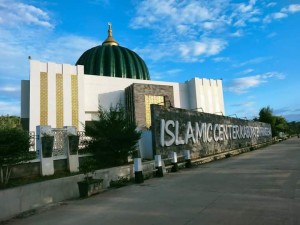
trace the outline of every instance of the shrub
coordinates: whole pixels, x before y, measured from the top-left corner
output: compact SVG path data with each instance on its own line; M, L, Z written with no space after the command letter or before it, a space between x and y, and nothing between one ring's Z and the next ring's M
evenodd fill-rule
M80 164L79 168L79 172L83 173L85 176L85 180L88 181L90 180L88 179L92 179L92 177L95 172L97 168L96 166L96 162L95 159L91 158L87 158L89 157L83 159L83 160Z
M124 108L120 103L114 107L110 107L110 109L106 110L99 106L98 116L98 120L95 120L86 125L85 130L87 136L91 137L91 141L88 141L87 148L89 152L93 153L98 164L102 168L123 165L128 163L128 157L136 154L136 147L137 143L141 136L141 133L136 130L136 124L130 120Z
M30 138L28 132L18 128L8 128L6 129L0 129L0 183L6 185L8 182L10 177L12 166L18 163L30 160L35 157L29 152L29 142Z
M130 179L129 178L124 176L125 177L121 177L119 176L117 180L111 180L110 183L110 187L115 188L119 188L127 185L130 181Z

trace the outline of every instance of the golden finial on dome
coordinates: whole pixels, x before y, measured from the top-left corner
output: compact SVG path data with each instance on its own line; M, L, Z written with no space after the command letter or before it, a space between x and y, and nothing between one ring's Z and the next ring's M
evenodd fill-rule
M117 46L119 45L117 41L113 38L112 33L112 25L109 21L108 26L108 36L104 42L103 41L102 45L117 45Z

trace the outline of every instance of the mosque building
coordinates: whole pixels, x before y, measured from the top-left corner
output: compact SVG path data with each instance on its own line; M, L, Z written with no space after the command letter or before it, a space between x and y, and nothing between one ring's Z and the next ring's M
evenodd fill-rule
M183 83L156 81L150 80L150 75L146 64L142 58L135 52L125 47L120 46L118 42L113 38L111 25L109 23L108 32L108 36L103 43L86 51L80 56L75 65L63 64L59 64L51 62L42 62L30 59L30 75L29 80L21 80L21 120L23 128L30 131L35 131L37 125L49 125L53 128L61 128L65 126L75 126L78 131L83 131L85 122L96 120L99 106L106 108L120 103L125 106L131 117L137 123L138 127L146 129L151 126L150 104L157 104L196 111L204 112L213 114L220 113L224 116L224 105L222 84L222 80L216 80L196 77Z

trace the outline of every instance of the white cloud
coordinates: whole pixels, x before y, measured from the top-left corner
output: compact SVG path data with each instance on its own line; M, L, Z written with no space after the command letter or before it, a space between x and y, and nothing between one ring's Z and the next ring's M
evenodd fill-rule
M13 115L20 115L20 102L18 101L0 101L0 115L8 115L6 114Z
M0 92L19 92L20 90L20 86L3 86L1 87L0 85Z
M203 24L202 22L202 27L205 29L210 30L214 29L216 25L216 23L212 22L204 22Z
M280 79L284 79L285 77L282 73L274 72L267 72L267 73L251 76L233 79L231 83L226 87L225 88L226 91L232 92L238 94L240 94L247 93L249 89L260 86L262 84L268 82L269 79L273 78Z
M270 23L274 20L279 20L288 16L286 13L278 12L277 13L273 13L269 15L266 16L263 21L265 22L263 23Z
M95 46L99 45L98 41L88 38L79 36L71 35L65 35L53 40L49 42L41 52L37 52L38 57L43 60L48 61L53 61L59 63L64 63L75 64L77 60L84 51ZM58 49L63 49L63 51L58 51Z
M161 46L154 54L145 55L146 58L153 60L159 60L164 57L169 56L170 44L178 46L181 58L176 56L177 61L185 61L189 60L193 61L204 60L197 58L199 56L210 56L218 54L227 46L229 36L238 37L244 36L248 31L248 25L261 22L264 17L262 7L268 7L259 1L252 0L242 3L236 3L229 0L213 0L209 1L187 0L183 1L169 0L164 1L156 0L142 0L136 1L135 12L130 23L130 27L134 29L146 28L153 32L152 46ZM203 43L203 39L212 40L221 40L221 42L210 45L207 42ZM141 51L145 52L150 45Z
M272 16L273 19L281 19L287 17L287 14L280 12L276 12L278 13L273 13Z
M229 105L232 107L243 107L241 108L247 107L251 107L256 103L253 101L248 101L244 102L236 103Z
M271 57L256 57L258 58L254 58L237 64L232 65L235 67L241 67L245 66L250 65L260 64L261 63L269 60L273 58Z
M293 4L289 5L290 6L284 8L281 10L282 12L295 13L300 11L300 4Z
M151 79L154 80L163 80L171 76L174 77L178 76L178 74L182 72L182 69L175 69L163 71L159 71L153 70L150 69L151 73L150 72L151 76Z
M212 59L213 61L218 62L229 62L232 60L228 57L216 57Z
M157 62L158 60L175 61L194 62L196 61L200 62L204 60L204 58L215 55L219 53L225 48L228 43L221 39L211 39L205 38L199 41L181 42L174 42L173 45L167 45L167 49L165 44L159 44L151 45L151 44L139 49L134 49L135 53L136 52L143 57L141 58L147 58Z
M278 12L272 13L266 16L263 21L265 22L263 23L269 23L273 21L274 20L279 20L287 17L291 14L293 14L299 12L300 12L300 4L292 4L288 6L283 8Z
M242 75L248 74L254 71L254 70L249 68L249 69L244 70L240 72L238 73Z
M253 10L253 6L255 5L256 1L254 0L250 0L249 3L249 4L242 3L238 6L238 10L242 12L243 13L245 13Z
M230 36L235 37L239 37L243 36L243 31L242 30L238 30L235 32L230 34Z
M267 4L267 7L273 7L277 5L277 3L275 2L271 2Z
M192 58L206 56L210 56L215 55L221 52L225 47L227 43L224 40L220 39L205 39L201 41L195 41L187 43L181 43L179 46L179 50L182 57L186 59L190 59Z
M269 34L268 33L267 38L272 38L278 35L277 34L276 32L273 32Z
M191 0L182 2L178 4L178 2L173 0L164 1L156 0L145 0L140 2L137 6L136 10L137 14L133 19L131 23L131 27L136 28L154 26L157 22L161 22L161 20L165 20L165 22L172 26L177 25L182 25L187 24L194 23L207 20L213 18L214 10L209 10L206 4L196 1Z
M0 23L7 25L15 25L19 26L22 24L39 26L47 28L53 28L54 26L55 25L50 22L50 18L47 12L43 10L32 5L21 3L19 2L3 0L0 4Z
M28 56L41 61L51 61L59 63L66 63L75 64L76 61L84 51L100 43L89 38L65 34L55 34L54 23L47 12L35 6L23 3L19 3L15 1L0 1L0 90L0 114L19 114L20 80L29 78L29 67Z

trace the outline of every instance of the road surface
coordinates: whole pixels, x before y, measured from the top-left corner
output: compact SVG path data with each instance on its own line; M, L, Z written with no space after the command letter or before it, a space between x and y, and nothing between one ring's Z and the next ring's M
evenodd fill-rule
M293 138L271 146L233 157L201 165L195 168L182 170L177 173L168 174L161 178L151 179L140 185L135 184L117 189L110 189L100 194L87 199L68 201L24 218L11 220L6 224L13 225L84 225L159 225L242 225L300 225L300 139Z

